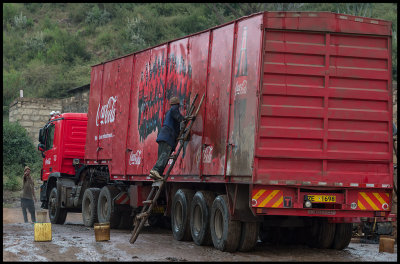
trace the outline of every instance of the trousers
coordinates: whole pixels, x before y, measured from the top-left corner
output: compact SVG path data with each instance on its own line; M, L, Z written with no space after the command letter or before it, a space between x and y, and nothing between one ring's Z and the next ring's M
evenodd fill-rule
M168 162L170 155L172 151L172 147L164 141L160 141L159 143L158 141L158 158L156 163L153 168L153 170L155 170L161 175L162 175Z
M31 218L32 222L36 222L35 213L34 201L32 199L22 198L21 199L21 204L24 220L26 224L28 222L27 211L26 211L28 208L30 215L31 213Z

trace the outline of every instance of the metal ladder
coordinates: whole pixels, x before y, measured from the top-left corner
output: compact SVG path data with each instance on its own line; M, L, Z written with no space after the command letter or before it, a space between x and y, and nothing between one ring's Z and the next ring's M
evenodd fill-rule
M173 160L164 176L163 180L157 180L152 184L152 188L147 198L143 203L143 207L140 213L135 217L134 226L135 226L129 243L133 244L136 240L138 236L146 221L150 215L154 205L159 197L160 194L163 189L164 185L170 174L180 153L184 146L184 144L187 139L189 135L195 119L190 119L180 131L177 141L179 142L179 148L174 154L169 157ZM199 94L196 94L186 116L186 118L191 116L196 117L203 102L204 98L204 93L194 115L192 115L195 108L195 102Z

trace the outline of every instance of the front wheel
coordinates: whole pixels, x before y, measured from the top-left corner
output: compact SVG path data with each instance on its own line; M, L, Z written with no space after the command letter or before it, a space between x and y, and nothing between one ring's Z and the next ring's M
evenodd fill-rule
M58 204L59 198L56 186L51 190L48 201L48 206L50 222L53 224L64 224L67 216L67 211L65 208L61 208L59 202Z

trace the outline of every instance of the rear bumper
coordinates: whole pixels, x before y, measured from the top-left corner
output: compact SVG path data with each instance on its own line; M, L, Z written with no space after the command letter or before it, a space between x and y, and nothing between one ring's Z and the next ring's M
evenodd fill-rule
M366 217L371 218L375 217L388 218L391 210L392 202L392 188L328 188L308 187L292 186L254 185L251 194L251 207L255 215L277 215L296 216L325 217L332 218L331 221L348 222L359 222L361 217ZM311 203L305 203L308 199Z

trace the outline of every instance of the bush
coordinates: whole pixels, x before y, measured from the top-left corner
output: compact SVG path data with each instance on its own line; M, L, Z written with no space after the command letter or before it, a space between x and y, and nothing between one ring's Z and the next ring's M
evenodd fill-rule
M3 6L3 25L5 21L6 22L12 22L13 18L17 15L18 9L19 8L15 5L17 4L9 3L4 3Z
M90 25L91 24L99 26L100 25L104 25L108 23L111 19L111 14L104 9L105 10L100 10L100 9L96 4L87 14L85 21L86 23Z
M18 164L14 165L4 165L3 163L3 189L13 191L21 190L22 186L23 176L23 171L24 167Z
M40 169L39 169L41 161L40 155L34 146L25 129L17 123L11 123L7 121L3 121L3 188L12 191L20 190L22 186L23 169L25 165L31 166L32 175L36 179L38 172L40 176Z
M14 164L18 164L22 166L29 163L33 163L37 162L39 157L38 152L33 144L32 139L28 135L26 130L18 123L11 123L7 121L3 121L3 164L10 165Z

